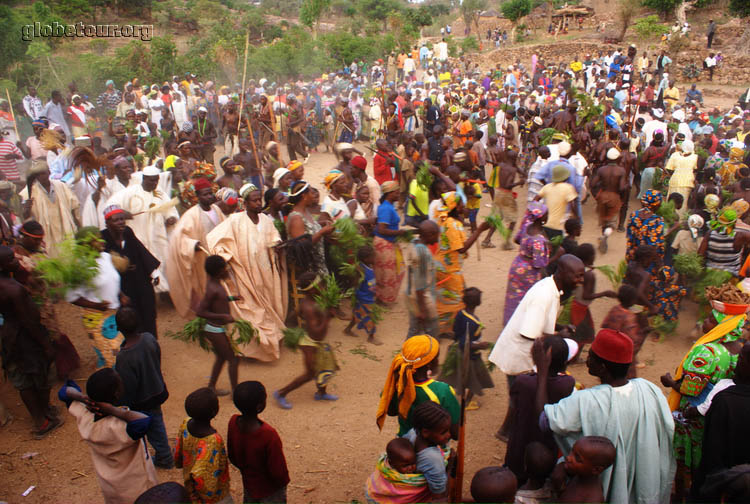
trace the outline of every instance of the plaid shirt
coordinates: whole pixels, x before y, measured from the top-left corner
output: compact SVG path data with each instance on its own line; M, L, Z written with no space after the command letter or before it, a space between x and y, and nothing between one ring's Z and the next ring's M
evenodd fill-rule
M112 93L103 92L97 99L97 106L106 110L116 110L117 106L122 100L122 96L120 90L114 90L114 92Z

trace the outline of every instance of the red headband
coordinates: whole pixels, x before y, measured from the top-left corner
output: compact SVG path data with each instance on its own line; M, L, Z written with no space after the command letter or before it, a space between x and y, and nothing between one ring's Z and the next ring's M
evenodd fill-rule
M108 220L115 215L122 213L124 213L126 212L122 209L117 208L119 209L114 209L106 213L104 217L105 217L105 220Z
M40 239L44 238L44 235L42 233L41 235L33 234L21 228L20 231L23 234L29 237L34 238Z

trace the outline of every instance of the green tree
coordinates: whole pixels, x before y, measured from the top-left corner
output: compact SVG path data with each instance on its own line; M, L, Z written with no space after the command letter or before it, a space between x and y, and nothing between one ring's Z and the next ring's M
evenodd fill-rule
M460 9L466 26L471 32L471 25L474 24L478 34L479 32L479 21L481 12L487 8L487 0L463 0L460 6Z
M741 17L750 17L750 3L746 0L731 0L729 4L729 10L735 15Z
M319 29L320 17L331 7L331 0L303 0L302 4L300 8L299 17L300 22L313 30L313 36L316 37Z
M642 0L642 5L657 10L662 17L666 17L670 13L683 1L681 0Z
M358 8L361 14L367 19L381 21L383 24L383 31L387 30L387 22L389 15L395 12L400 12L402 5L398 0L358 0Z
M515 39L513 35L519 20L530 13L532 8L531 0L505 0L500 6L503 16L512 23L511 40Z

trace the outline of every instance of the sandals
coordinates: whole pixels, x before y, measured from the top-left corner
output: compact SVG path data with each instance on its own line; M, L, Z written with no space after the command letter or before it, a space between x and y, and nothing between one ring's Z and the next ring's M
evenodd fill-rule
M481 247L487 249L496 248L496 244L495 246L492 242L481 242Z
M280 395L278 391L275 391L273 394L274 399L276 400L279 406L283 409L292 409L292 404L284 397Z
M340 398L339 397L335 395L327 393L321 394L317 392L316 392L314 396L314 400L319 401L323 400L330 401L336 401Z
M62 426L65 422L64 418L56 418L49 419L48 417L42 427L38 430L32 432L34 440L39 440L43 439L52 432Z

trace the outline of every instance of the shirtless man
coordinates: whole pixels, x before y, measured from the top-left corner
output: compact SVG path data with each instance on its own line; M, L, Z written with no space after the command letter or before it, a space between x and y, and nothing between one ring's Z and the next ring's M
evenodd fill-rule
M235 154L233 158L234 162L243 167L245 179L249 179L257 187L262 187L263 178L261 169L257 164L255 154L251 151L252 147L251 142L248 138L241 138L238 143L239 149L239 153Z
M596 173L597 167L603 165L606 161L607 152L612 148L616 146L619 139L619 132L615 130L610 129L606 138L601 138L594 146L592 152L592 159L591 163L593 172Z
M560 132L573 132L576 128L576 116L577 104L571 101L568 104L566 109L561 109L548 118L548 126L555 129Z
M225 110L222 112L222 118L221 131L225 138L224 147L226 155L231 157L239 152L238 137L238 128L239 114L237 110L237 105L232 101L227 103Z
M597 211L599 218L599 224L602 229L602 235L599 239L599 249L602 254L607 252L607 238L612 232L612 228L622 205L622 198L628 186L625 169L619 164L620 152L614 147L608 150L606 155L608 162L596 171L591 182L591 186L597 202Z
M442 171L445 171L449 166L453 164L453 160L455 153L453 147L452 140L448 137L442 137L441 142L441 146L443 150L443 155L440 161L440 166Z
M267 96L263 95L260 99L260 107L259 118L260 128L259 132L260 136L260 143L263 147L270 141L274 140L275 138L273 122L274 114L272 105L268 100Z
M297 154L303 156L305 162L309 156L302 136L305 125L305 117L300 103L294 98L290 96L287 101L288 118L287 141L287 149L290 160L297 160Z
M513 189L518 186L525 184L525 174L521 168L517 166L518 153L511 149L507 149L503 154L498 165L499 169L498 180L499 178L499 186L496 196L493 200L495 207L500 214L506 226L510 231L503 245L503 250L511 250L512 246L510 242L517 218L518 209L516 199L517 195L514 194ZM495 230L493 226L481 245L485 248L492 248L491 237ZM520 179L516 181L517 173Z
M279 147L278 143L271 141L266 145L266 153L264 161L264 173L265 183L268 188L273 188L273 174L277 168L286 166L285 165L282 159L281 161Z
M625 232L624 224L628 213L628 205L632 184L634 180L637 166L637 155L629 151L630 140L621 140L619 144L619 148L621 155L621 164L625 171L626 187L622 195L622 205L620 211L618 226L618 232Z
M206 287L206 291L196 310L197 316L205 319L206 323L203 329L203 334L211 343L216 357L210 376L208 387L215 391L217 396L228 395L230 391L215 389L217 381L225 362L228 363L228 370L232 392L236 387L238 380L238 358L235 354L230 343L225 326L233 323L234 319L230 313L229 301L238 301L238 297L229 296L221 282L229 277L226 261L221 256L213 255L206 258L204 267L208 277ZM196 251L201 244L196 243Z

